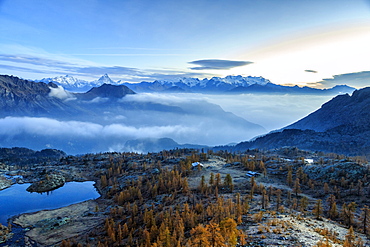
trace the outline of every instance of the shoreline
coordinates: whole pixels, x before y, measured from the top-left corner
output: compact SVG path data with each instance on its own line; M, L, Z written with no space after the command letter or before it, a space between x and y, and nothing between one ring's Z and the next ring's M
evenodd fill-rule
M104 218L102 214L95 211L98 206L97 199L81 202L57 209L45 210L29 213L25 213L9 218L9 223L27 230L24 233L24 237L38 244L38 246L47 246L59 244L66 239L77 237L82 233L87 232L103 222Z

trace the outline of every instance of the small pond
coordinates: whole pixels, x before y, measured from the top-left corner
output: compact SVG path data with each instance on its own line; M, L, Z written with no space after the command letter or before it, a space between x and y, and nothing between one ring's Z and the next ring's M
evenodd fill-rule
M4 190L0 191L0 224L7 225L8 218L18 214L34 212L47 209L54 209L59 208L84 201L97 198L101 195L95 189L93 181L87 181L85 182L70 182L65 184L64 186L52 191L43 193L31 193L26 191L30 184L16 184Z

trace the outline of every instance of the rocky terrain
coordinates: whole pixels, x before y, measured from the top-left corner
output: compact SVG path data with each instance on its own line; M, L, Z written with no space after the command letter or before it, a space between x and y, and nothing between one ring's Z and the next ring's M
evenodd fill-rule
M20 215L10 220L12 228L22 227L26 232L14 236L27 246L70 246L74 244L82 246L139 246L143 243L157 244L167 240L170 247L176 242L183 246L192 246L199 241L216 241L208 231L220 234L217 242L234 246L366 246L370 243L367 237L369 224L367 217L370 191L370 169L367 161L359 157L348 157L331 153L315 153L292 148L282 148L277 150L267 151L252 150L236 153L223 151L203 153L192 149L178 149L143 155L134 153L113 153L91 154L80 156L65 156L54 162L35 162L21 167L14 163L6 162L1 165L2 182L6 177L15 182L38 182L47 178L62 176L68 181L82 181L93 180L101 194L100 198L58 209ZM3 226L2 231L11 240L10 229ZM257 172L255 178L245 175L250 171ZM192 168L195 160L202 164ZM165 240L166 233L173 237ZM21 179L10 179L21 175Z

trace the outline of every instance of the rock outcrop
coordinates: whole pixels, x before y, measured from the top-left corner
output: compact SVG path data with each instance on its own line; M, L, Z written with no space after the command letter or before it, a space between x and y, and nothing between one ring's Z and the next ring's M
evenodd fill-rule
M27 191L32 192L39 192L37 193L47 192L63 186L65 182L65 178L63 176L56 174L47 174L43 179L30 185L27 189Z

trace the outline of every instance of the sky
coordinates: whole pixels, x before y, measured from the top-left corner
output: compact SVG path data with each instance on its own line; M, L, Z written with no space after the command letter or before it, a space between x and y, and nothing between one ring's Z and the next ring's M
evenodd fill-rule
M165 0L91 0L87 1L65 0L0 0L0 74L9 74L32 80L69 74L80 79L94 80L106 73L113 79L131 82L152 81L159 79L172 79L182 77L209 78L215 76L223 77L227 75L262 76L276 84L309 86L325 88L340 84L345 84L359 88L368 86L370 79L370 45L370 0L242 0L185 0L181 1Z

